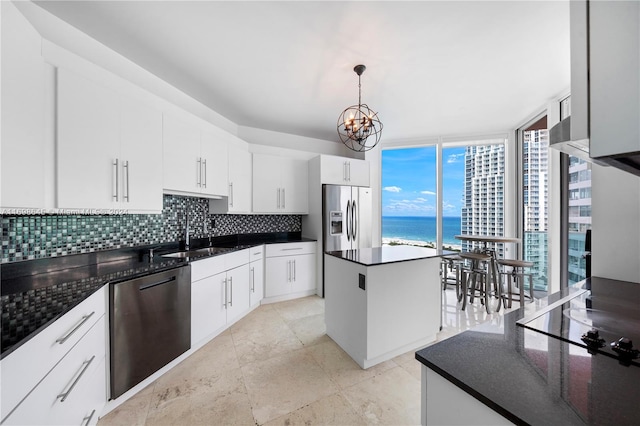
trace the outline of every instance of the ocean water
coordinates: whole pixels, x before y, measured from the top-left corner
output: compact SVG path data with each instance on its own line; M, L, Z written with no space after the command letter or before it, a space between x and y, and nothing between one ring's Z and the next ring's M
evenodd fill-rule
M401 239L434 242L436 241L436 217L398 217L382 216L382 238L396 238ZM455 239L455 235L461 234L461 217L443 217L443 244L460 244L460 241Z

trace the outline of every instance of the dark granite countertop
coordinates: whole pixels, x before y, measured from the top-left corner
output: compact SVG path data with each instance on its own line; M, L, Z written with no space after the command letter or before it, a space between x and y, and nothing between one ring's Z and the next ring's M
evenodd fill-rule
M511 312L463 333L459 334L416 352L416 359L463 390L516 424L549 425L597 424L636 425L640 423L640 367L622 365L616 359L600 354L593 355L582 347L517 325L516 321L580 289L581 283L575 286L565 289L542 300Z
M444 256L456 253L451 251L412 246L385 246L381 247L365 248L326 252L326 254L363 265L368 266L372 266L400 262Z
M10 263L0 265L1 289L1 347L0 360L6 356L47 326L84 300L107 283L113 284L127 280L187 265L191 262L263 244L305 241L316 241L301 237L299 232L287 233L245 234L213 238L210 245L221 248L213 253L202 253L186 258L168 258L161 255L183 249L180 243L169 243L112 250L83 254ZM209 246L209 239L192 240L191 250ZM151 260L148 254L151 247L155 249L155 256Z

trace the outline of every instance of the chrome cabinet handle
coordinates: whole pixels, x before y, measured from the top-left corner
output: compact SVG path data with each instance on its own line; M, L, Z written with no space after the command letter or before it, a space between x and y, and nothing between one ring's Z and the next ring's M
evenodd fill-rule
M196 183L198 187L201 187L201 176L202 164L201 157L198 157L197 160L197 181Z
M230 277L229 279L230 285L230 299L229 306L233 307L233 282L232 278L234 277Z
M302 250L302 247L296 247L294 248L282 248L281 251L287 251L298 250Z
M296 260L293 260L293 280L295 283L296 279Z
M233 207L233 183L229 183L229 194L230 192L229 199L229 206L232 207Z
M92 316L95 314L95 310L89 314L83 316L78 324L71 330L65 335L59 338L55 341L56 343L63 344L67 340Z
M114 186L115 190L115 195L114 193L113 197L117 203L119 197L118 192L119 183L118 172L118 160L117 158L113 161L112 165L114 166L114 172L115 182Z
M128 160L123 162L123 170L125 170L125 183L126 193L123 194L123 200L125 200L130 203L129 190L129 164Z
M205 189L207 186L207 162L205 158L204 160L203 158L202 163L204 170L204 178L202 181L203 183L202 185Z
M256 252L252 254L254 255L261 255L262 254L261 250L260 252Z
M347 179L350 183L351 179L351 176L350 161L348 161L347 164L348 179Z
M222 282L222 283L224 287L224 301L223 306L226 310L227 308L228 294L227 283L227 279L225 278Z
M286 190L284 187L282 190L282 204L283 209L286 208Z
M60 402L64 402L76 385L80 379L84 374L92 362L95 358L95 355L88 361L83 362L83 366L79 374L70 387L67 391L62 393L56 396L58 397L55 398L61 398Z
M255 293L255 272L254 267L252 267L250 268L252 280L251 291L251 292Z
M89 416L87 416L82 419L83 423L84 426L88 426L91 422L91 420L94 415L96 410L94 409Z

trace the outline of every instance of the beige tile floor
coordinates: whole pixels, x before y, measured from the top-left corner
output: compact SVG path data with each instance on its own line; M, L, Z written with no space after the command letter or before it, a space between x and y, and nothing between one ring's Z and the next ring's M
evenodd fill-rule
M98 426L125 425L346 425L373 424L401 425L420 424L420 365L412 351L363 371L325 332L323 299L313 296L295 300L261 306L133 397L99 420ZM449 289L443 293L443 329L438 335L439 341L486 321L501 322L503 312L488 316L479 302L462 312L456 303L454 290Z

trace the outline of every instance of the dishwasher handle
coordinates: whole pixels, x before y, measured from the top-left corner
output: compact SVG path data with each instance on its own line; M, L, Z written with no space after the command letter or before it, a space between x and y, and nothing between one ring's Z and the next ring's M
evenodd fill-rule
M146 284L144 284L140 285L139 290L141 291L146 290L150 288L165 284L172 282L176 280L175 276L172 277L158 282L157 282Z

